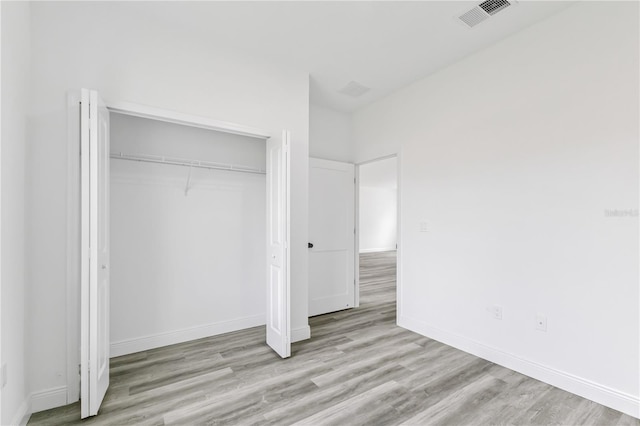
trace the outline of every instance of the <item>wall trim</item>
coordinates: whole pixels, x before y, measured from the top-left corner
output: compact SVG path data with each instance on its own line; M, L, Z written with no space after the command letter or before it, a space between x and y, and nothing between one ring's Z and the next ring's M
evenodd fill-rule
M492 362L518 372L556 387L617 410L636 418L640 418L640 398L608 387L578 376L505 352L499 349L479 342L460 335L431 326L421 321L404 316L398 316L398 325L402 327Z
M396 251L396 247L394 245L393 247L379 248L360 249L359 252L360 253L372 253L379 252Z
M304 340L310 339L311 335L310 326L308 325L306 326L294 329L291 330L291 343L292 343Z
M110 357L115 357L156 348L226 333L263 325L266 323L265 314L220 322L178 330L139 337L110 343Z
M226 122L217 120L207 117L167 110L146 105L137 104L128 102L107 102L107 107L110 112L172 123L211 130L261 139L269 139L272 135L264 130L234 123Z
M67 386L60 386L32 393L30 397L31 413L35 413L57 407L63 406L67 404Z
M32 398L29 396L22 402L18 410L11 421L10 425L25 426L28 422L31 415L31 406L30 402Z

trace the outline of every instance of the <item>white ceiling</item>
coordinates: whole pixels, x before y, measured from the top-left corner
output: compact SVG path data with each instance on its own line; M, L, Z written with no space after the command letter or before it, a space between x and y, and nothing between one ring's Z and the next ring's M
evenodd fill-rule
M477 5L480 1L428 1L278 2L265 1L251 2L136 2L135 7L144 19L153 19L172 28L195 33L213 46L223 46L291 66L310 73L310 102L342 111L353 111L444 67L492 44L569 6L572 2L552 1L545 2L520 0L516 5L507 8L471 29L455 18ZM369 92L356 99L337 92L352 80L372 88Z

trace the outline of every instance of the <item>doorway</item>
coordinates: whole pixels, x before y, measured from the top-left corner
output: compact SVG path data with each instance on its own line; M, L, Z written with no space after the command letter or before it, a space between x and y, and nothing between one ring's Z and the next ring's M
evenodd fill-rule
M365 307L370 305L387 306L395 310L397 289L398 207L398 160L396 155L359 164L358 169L358 264L359 300L360 306Z

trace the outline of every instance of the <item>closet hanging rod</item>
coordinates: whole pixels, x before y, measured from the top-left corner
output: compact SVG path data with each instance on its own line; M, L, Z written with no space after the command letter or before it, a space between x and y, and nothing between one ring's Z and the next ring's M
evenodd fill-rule
M241 166L203 161L161 156L133 154L125 154L121 152L115 153L111 152L110 158L132 161L145 162L161 164L166 164L191 167L239 172L258 174L266 174L266 170L257 169Z

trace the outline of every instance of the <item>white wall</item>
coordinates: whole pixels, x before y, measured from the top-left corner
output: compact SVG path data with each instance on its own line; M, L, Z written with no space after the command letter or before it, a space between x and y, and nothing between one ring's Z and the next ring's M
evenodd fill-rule
M358 167L359 181L359 207L358 211L359 217L359 253L395 250L397 241L397 158L393 157L361 165Z
M66 329L66 176L67 172L65 91L82 87L96 88L106 101L128 101L265 129L279 139L283 128L292 131L292 201L291 206L292 254L292 328L302 337L308 333L307 304L307 245L308 95L308 75L225 50L222 40L205 40L189 33L189 28L177 29L158 26L136 11L140 7L126 2L41 2L32 4L33 91L34 95L33 149L29 158L35 171L30 192L32 237L28 243L32 274L31 278L33 315L28 338L35 350L30 353L31 386L37 395L48 398L38 406L45 407L63 403L59 397L65 393L66 349L65 345Z
M638 4L634 2L583 2L410 86L355 114L354 129L358 162L400 150L401 243L400 325L640 417L638 246L639 117ZM534 318L538 312L548 317L548 332L535 331ZM496 304L503 308L503 320L495 320L486 309ZM607 217L606 210L626 210L629 216ZM428 233L419 232L419 222L428 222Z
M352 123L351 114L335 110L319 105L311 104L309 108L309 156L317 158L352 163L354 158Z
M2 340L1 363L7 364L7 384L1 391L2 418L0 424L13 424L22 421L28 410L28 389L26 381L25 310L26 279L25 238L25 153L28 137L27 132L29 97L30 31L30 7L29 3L1 2L2 16L2 136L1 190L2 256L1 282L2 304L1 308Z
M184 192L190 168L119 160L111 160L111 357L263 324L265 320L265 244L266 227L265 175L193 168L191 172L190 188L186 197ZM111 113L111 146L113 152L171 156L264 169L266 141Z

